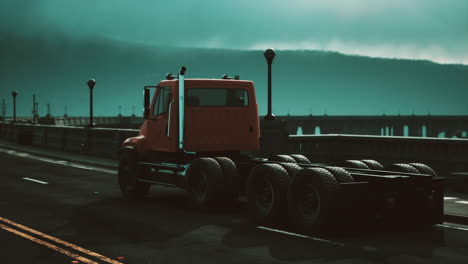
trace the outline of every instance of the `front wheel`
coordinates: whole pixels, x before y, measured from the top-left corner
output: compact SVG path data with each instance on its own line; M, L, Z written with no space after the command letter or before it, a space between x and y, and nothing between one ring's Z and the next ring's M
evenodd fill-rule
M138 180L143 174L149 172L144 167L138 164L138 160L136 152L128 150L122 153L119 160L118 175L118 181L122 194L125 198L132 199L144 198L150 190L151 184L143 182L141 182Z

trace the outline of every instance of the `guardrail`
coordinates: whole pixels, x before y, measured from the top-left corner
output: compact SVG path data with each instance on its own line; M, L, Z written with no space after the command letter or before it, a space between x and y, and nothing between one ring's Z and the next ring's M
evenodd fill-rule
M10 141L25 145L31 145L69 152L86 154L101 157L116 159L118 151L122 142L127 138L138 135L138 130L126 129L87 128L79 127L44 125L38 125L0 122L0 137Z
M468 139L451 139L404 137L344 135L335 134L323 135L287 135L280 126L262 126L262 136L260 140L262 148L260 152L264 155L291 153L300 153L317 162L335 162L347 159L362 159L367 158L390 162L421 162L430 164L437 167L451 166L450 171L468 169ZM128 129L90 128L47 125L40 125L0 122L0 137L20 144L31 145L69 152L80 153L101 157L117 158L116 154L121 144L126 138L138 135L138 130Z
M290 135L288 141L288 153L301 153L316 161L337 161L349 159L375 159L385 161L390 163L397 162L409 162L407 161L428 163L445 171L462 170L468 168L468 139L451 139L411 137L379 136L370 136L350 135L331 134L327 135ZM443 168L441 167L452 166L452 168Z

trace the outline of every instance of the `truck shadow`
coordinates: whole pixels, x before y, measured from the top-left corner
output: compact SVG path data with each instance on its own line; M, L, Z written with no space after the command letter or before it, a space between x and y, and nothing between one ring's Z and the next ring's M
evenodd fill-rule
M325 260L362 259L383 262L392 257L401 255L428 258L433 257L435 249L445 246L445 236L444 231L435 229L422 232L380 232L373 230L366 232L356 232L308 237L300 237L272 231L263 230L252 224L248 217L245 203L239 203L216 211L202 212L191 209L188 205L187 197L183 191L157 187L155 191L149 197L139 201L131 201L115 196L104 198L82 207L77 208L71 219L71 224L83 240L96 245L114 243L118 241L123 241L138 245L160 246L175 240L189 236L193 241L193 235L199 244L205 244L205 237L218 237L221 242L219 246L237 250L265 248L271 257L278 260L288 261L311 260L318 259ZM289 231L287 227L271 227ZM212 243L206 243L206 247L213 247ZM104 235L96 237L97 232Z

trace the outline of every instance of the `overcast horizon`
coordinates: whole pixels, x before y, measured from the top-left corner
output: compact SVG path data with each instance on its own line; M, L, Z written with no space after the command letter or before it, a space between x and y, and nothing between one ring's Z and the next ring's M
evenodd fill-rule
M95 115L118 115L118 105L123 105L122 114L132 114L132 105L136 106L136 114L140 115L142 85L157 83L168 72L174 72L182 65L188 66L188 78L218 78L223 74L240 74L242 79L252 80L256 84L260 115L266 110L266 66L262 53L265 48L278 50L273 69L273 109L276 114L351 115L412 115L462 115L468 112L468 0L415 0L411 1L395 0L330 0L324 1L290 0L225 1L205 0L196 1L180 0L167 1L93 0L68 1L50 0L1 0L0 6L0 98L6 98L8 114L11 110L11 90L18 90L18 115L30 115L31 94L38 94L41 115L46 112L46 104L51 103L53 115L61 115L67 105L69 115L87 116L88 90L83 85L89 77L97 79ZM293 87L295 93L289 93L283 87Z
M4 0L0 5L0 32L13 32L20 35L33 35L46 36L51 32L57 33L69 38L104 38L160 46L258 50L269 48L281 50L313 50L334 51L346 54L385 58L428 60L445 64L468 64L468 0L414 0L410 1L398 0L349 0L344 2L339 0L316 1L298 0L285 1L275 0L258 0L254 3L245 0L229 1L202 0L196 1L181 0L165 1L140 0L136 3L126 0L113 0L111 5L106 0L90 0L70 1L48 0L37 1L23 0Z

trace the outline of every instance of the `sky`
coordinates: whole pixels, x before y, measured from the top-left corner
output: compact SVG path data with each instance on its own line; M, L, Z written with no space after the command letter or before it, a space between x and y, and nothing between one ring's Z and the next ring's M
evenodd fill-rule
M168 71L174 72L182 65L189 67L188 78L215 77L227 73L255 82L260 113L266 110L266 66L262 53L265 48L277 49L273 72L273 108L275 113L297 115L310 113L335 115L412 114L456 115L468 113L468 0L239 0L233 1L207 0L0 0L0 98L6 98L9 105L11 89L18 90L19 115L30 115L31 96L37 93L42 114L49 102L52 106L53 114L61 113L66 106L70 115L81 116L87 115L88 88L82 86L88 78L95 78L98 82L95 93L95 115L115 115L117 106L122 105L124 115L132 114L132 106L141 106L141 86L160 81Z
M210 0L173 0L169 1L149 0L2 0L0 4L0 33L13 32L20 35L39 35L46 36L51 32L70 38L104 38L162 46L166 46L241 49L261 49L270 48L294 50L323 50L376 57L432 60L438 63L468 64L468 0L269 0L240 0L232 1Z

